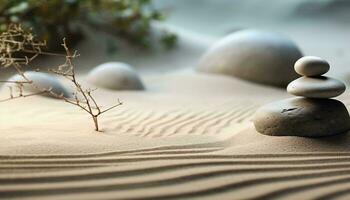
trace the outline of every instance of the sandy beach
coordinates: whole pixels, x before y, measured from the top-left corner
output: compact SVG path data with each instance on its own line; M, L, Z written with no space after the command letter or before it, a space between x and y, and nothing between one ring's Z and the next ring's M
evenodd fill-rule
M0 103L0 199L192 199L348 199L350 195L350 132L329 137L314 138L265 136L257 132L252 123L253 115L260 106L274 101L292 97L285 89L253 83L238 78L196 72L194 68L205 51L222 36L237 28L262 28L248 20L241 24L221 23L214 32L205 33L204 27L209 31L216 21L221 20L229 14L230 10L225 11L204 26L198 25L200 18L196 19L198 27L187 24L180 26L181 19L188 11L181 2L176 5L179 11L170 17L166 25L179 34L178 49L150 54L131 49L109 55L95 49L105 49L105 44L96 38L106 37L97 33L91 33L91 38L76 46L82 56L76 61L79 71L79 78L86 87L92 86L86 81L86 74L92 68L105 61L121 61L134 65L146 87L146 91L114 91L100 88L96 92L97 100L105 106L112 104L118 98L125 104L103 115L100 120L101 132L95 132L90 118L82 111L55 99L37 96ZM298 44L305 55L318 55L330 61L333 70L329 73L348 84L350 80L350 49L347 42L350 29L341 22L315 20L312 27L309 21L292 21L287 25L288 18L264 24L263 28L286 34ZM350 111L350 93L347 91L338 98ZM197 12L194 16L206 18L205 13ZM2 91L1 96L7 96L6 92ZM4 73L3 78L10 76ZM157 5L162 6L160 0Z

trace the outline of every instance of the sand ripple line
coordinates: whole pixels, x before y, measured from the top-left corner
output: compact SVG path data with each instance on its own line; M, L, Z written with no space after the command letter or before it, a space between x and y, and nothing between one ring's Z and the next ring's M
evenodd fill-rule
M124 133L129 133L133 131L138 125L138 123L144 120L146 120L152 116L153 116L154 112L155 111L148 111L146 112L142 112L138 114L138 116L129 121L124 124L119 123L121 128L120 132L126 134Z
M31 159L44 158L48 159L55 158L69 159L74 158L87 158L98 157L113 156L124 155L141 153L155 151L162 152L160 151L168 152L166 151L179 150L196 150L201 149L216 148L220 148L225 147L225 142L213 142L209 143L194 144L182 145L176 145L164 146L149 148L121 151L116 151L100 153L83 154L63 155L0 155L0 159Z
M128 127L127 125L126 131L125 129L124 133L127 133L131 131L136 131L135 129L139 127L140 126L142 126L142 122L143 124L146 120L146 122L150 119L152 119L152 117L155 113L155 111L150 111L145 113L145 116L142 116L142 118L140 114L140 119L137 119L132 122L131 123Z
M118 122L116 127L112 127L115 129L119 129L118 130L122 127L120 125L129 121L131 120L129 119L132 119L140 113L140 111L136 110L129 110L131 111L127 111L123 114L108 118L108 120L105 120L105 123L113 123Z
M204 130L202 134L207 134L212 133L216 134L220 133L216 130L221 130L225 128L230 126L231 124L235 122L235 120L243 114L250 110L251 109L253 109L253 107L251 104L250 106L242 107L225 120L219 121L218 120L215 126L209 127L205 130Z
M252 104L248 104L244 102L237 102L232 106L221 108L189 110L181 108L164 111L144 110L133 108L124 109L120 111L109 114L109 118L104 123L113 123L114 129L120 131L121 129L123 133L133 134L142 137L150 136L153 137L159 137L175 135L180 133L185 134L208 134L207 129L212 129L211 133L220 133L220 130L231 123L240 123L245 120L250 118L255 110L256 106L252 108ZM222 126L216 126L214 125L222 123Z
M178 111L167 111L169 112L161 113L154 113L155 116L150 116L148 119L144 120L140 123L139 123L137 127L139 127L134 131L137 133L136 135L140 136L150 125L157 122L162 119L167 118L170 114L171 113L175 113Z
M171 110L159 112L156 113L155 116L152 117L151 116L149 121L144 121L144 123L139 124L139 129L136 131L140 134L138 135L144 135L151 132L150 130L154 129L155 127L162 126L162 125L172 121L176 120L186 113L192 113L188 110L180 109L173 109Z
M210 129L221 123L226 123L226 119L228 121L232 121L232 117L236 114L235 113L239 112L240 109L242 109L242 107L234 107L236 108L231 108L229 112L223 112L221 116L216 117L213 119L209 121L205 124L202 124L204 125L196 128L198 129L197 131L202 134L209 134L210 131L208 130ZM216 130L215 128L214 130Z
M144 135L145 136L159 137L164 136L164 132L169 130L169 127L172 127L177 126L177 125L192 119L198 117L198 113L193 111L187 111L185 112L180 112L177 116L172 119L167 120L162 123L153 125Z
M128 112L127 113L126 117L125 117L121 119L116 116L115 118L111 118L111 121L107 122L110 123L116 123L116 125L112 128L118 130L122 129L125 124L127 124L131 122L141 114L142 114L142 111L140 110L130 110L132 111Z
M313 189L320 188L329 187L336 184L340 184L349 183L350 179L349 175L344 177L339 177L326 181L321 181L317 183L308 184L304 184L293 187L289 187L284 189L276 190L267 194L256 197L255 199L275 199L283 197L287 195L292 195L296 193L301 191L305 191ZM321 199L325 197L320 197ZM326 198L329 199L333 199L331 198ZM349 174L345 174L343 175L347 175Z
M39 186L39 189L35 190L34 188L21 189L15 188L11 189L7 189L4 187L0 189L0 196L4 197L23 196L35 196L73 193L110 191L143 189L147 187L152 189L166 185L168 187L181 184L190 184L195 181L202 181L205 179L210 179L232 175L232 170L220 170L202 173L198 173L182 176L178 176L171 178L164 178L156 180L138 182L120 183L121 184L114 183L108 184L86 185L79 184L74 187L68 187L63 184L63 188L54 187L54 188L43 187ZM329 178L335 178L337 183L341 181L342 182L350 180L349 174L350 170L346 169L339 170L331 170L319 172L312 172L289 175L272 176L264 171L265 176L257 178L251 178L247 180L239 181L241 179L232 179L232 183L223 184L219 186L215 185L204 189L194 189L198 191L155 196L143 198L144 199L163 199L186 198L198 197L226 192L232 192L232 191L249 187L254 187L267 184L278 184L281 182L310 179ZM292 188L282 190L278 190L263 196L264 197L276 197L292 190ZM329 185L334 183L336 181L324 181L321 185ZM305 186L299 187L298 189L304 188ZM262 195L258 198L261 199Z
M146 200L150 199L154 200L155 199L180 199L187 198L204 197L208 197L208 195L215 195L229 192L233 192L240 189L260 186L258 185L273 184L277 185L283 182L298 180L305 180L323 178L327 177L336 180L324 181L318 184L325 186L329 186L333 184L350 182L350 178L348 174L350 170L340 170L338 171L325 172L319 173L305 174L301 174L289 176L267 177L253 179L240 181L238 182L225 184L220 186L216 186L201 190L191 192L163 195L151 196L139 198L140 197L134 198L124 198L127 199L142 199ZM278 195L273 196L267 195L263 195L256 198L257 199L272 199L275 197L282 197ZM273 197L271 198L264 198L266 197Z
M113 115L111 116L105 117L105 120L104 121L108 123L118 121L129 120L127 119L131 117L136 114L137 114L138 110L135 110L131 109L129 110L124 110L122 111L117 113L113 113Z
M236 120L237 123L241 123L245 121L250 121L253 117L258 107L259 106L253 105L251 108L241 115L241 117Z
M34 175L30 174L21 174L10 177L5 175L0 176L0 182L3 186L7 185L20 184L45 183L55 183L68 181L70 182L75 181L92 180L118 178L118 179L145 175L150 176L156 175L160 173L180 171L206 169L214 168L209 173L214 173L219 167L231 167L234 169L229 169L230 174L238 174L238 175L254 173L266 173L295 172L308 170L312 171L337 169L349 169L350 164L333 164L321 165L315 170L315 167L306 165L296 166L283 165L279 166L270 165L260 166L236 166L235 163L229 162L203 162L201 163L189 163L166 165L157 166L132 169L128 169L125 166L124 169L116 168L99 168L98 170L78 171L62 173L46 173Z
M199 113L198 113L192 118L182 122L183 123L175 124L173 131L169 133L166 133L166 129L165 131L163 126L163 131L161 130L155 135L160 136L171 136L181 132L181 129L184 129L187 125L190 129L189 131L186 131L186 134L191 133L191 128L199 121L207 118L216 113L212 111L204 111ZM167 134L164 134L165 133Z
M228 114L229 113L234 114L238 112L242 109L244 109L245 108L241 105L243 104L239 104L237 105L236 105L228 111L227 110L219 112L218 110L215 110L210 113L210 115L206 116L201 119L196 120L194 123L189 123L189 130L185 132L188 133L197 134L201 134L205 133L207 128L211 127L209 124L213 121L217 121L218 124L221 121L225 121L225 120L229 121L230 119L229 114L228 116L224 118L222 117L220 119L220 116L224 116ZM221 129L217 129L214 131L219 132L221 131ZM177 129L180 129L184 127L185 126L182 126ZM202 130L199 128L203 128Z
M340 190L335 191L324 195L319 197L315 198L315 200L324 200L335 199L348 195L350 195L350 187L348 187L348 188ZM347 199L349 199L348 197Z
M213 143L198 144L190 145L168 146L164 146L152 148L142 149L123 151L108 152L92 154L87 154L65 155L0 155L0 160L21 159L67 159L86 158L105 157L125 155L135 155L142 154L146 152L164 152L176 150L189 150L193 149L195 150L199 148L219 148L223 146L221 142L215 142ZM346 157L350 156L350 152L320 152L318 153L288 153L266 154L245 154L227 155L223 157L228 158L233 158L231 159L238 158L242 159L259 158L282 158L315 157Z
M176 124L173 131L165 135L168 136L174 135L179 132L180 132L181 129L185 129L187 125L189 130L187 131L183 131L183 133L202 134L207 131L206 130L212 126L205 125L213 121L217 121L215 122L218 123L222 121L230 121L232 120L229 116L224 118L219 117L228 113L232 113L234 115L246 107L241 105L243 104L239 104L230 109L232 110L228 112L226 108L225 111L219 112L218 110L214 110L198 118L193 119L186 122L180 125L181 124ZM215 132L219 133L221 130L221 128L217 129L215 129ZM200 129L198 128L203 128L204 126L204 129Z
M267 164L276 164L274 165L283 164L289 164L293 165L302 164L316 164L328 162L329 163L333 163L350 162L350 160L348 157L344 158L336 157L338 158L316 158L304 159L306 158L298 159L255 159L251 160L243 159L235 159L234 157L223 155L191 155L177 156L179 155L171 156L138 156L115 158L111 157L103 158L98 158L84 159L86 158L70 160L60 159L44 159L22 160L21 159L15 160L0 160L0 164L5 165L14 165L13 167L20 164L20 166L37 164L44 165L52 165L75 164L87 164L114 165L123 163L138 162L148 162L152 161L173 160L200 160L204 159L213 160L230 160L238 165L244 165Z

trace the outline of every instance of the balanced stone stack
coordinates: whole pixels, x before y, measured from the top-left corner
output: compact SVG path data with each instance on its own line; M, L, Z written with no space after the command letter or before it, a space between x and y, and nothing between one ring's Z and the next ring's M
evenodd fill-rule
M296 72L303 76L289 83L287 90L288 92L299 97L284 100L272 103L264 106L257 111L254 120L254 124L257 131L263 134L278 136L295 136L314 137L329 136L345 132L350 129L350 117L346 108L342 102L329 98L337 97L345 91L345 85L341 82L335 79L329 77L323 76L330 68L328 62L318 57L307 56L299 59L295 64L294 68Z

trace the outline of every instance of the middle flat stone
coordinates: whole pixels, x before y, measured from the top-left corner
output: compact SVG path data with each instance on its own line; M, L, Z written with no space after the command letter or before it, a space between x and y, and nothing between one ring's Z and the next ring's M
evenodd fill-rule
M318 76L320 77L302 77L295 80L290 83L289 84L287 88L288 93L298 96L301 96L311 98L330 98L338 96L344 92L346 87L345 86L342 82L335 79L323 76Z

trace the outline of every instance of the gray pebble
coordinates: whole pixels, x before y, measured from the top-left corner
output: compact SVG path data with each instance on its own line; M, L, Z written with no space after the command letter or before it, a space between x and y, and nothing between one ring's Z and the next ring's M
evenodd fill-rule
M87 76L87 80L98 87L115 90L143 90L144 88L143 84L140 78L134 69L130 66L124 63L116 62L109 62L100 65L91 70Z
M321 58L313 56L306 56L301 58L295 63L294 68L297 73L303 76L320 76L324 74L329 71L330 66L328 62L325 60Z
M63 94L63 96L68 98L72 96L70 92L62 85L58 79L51 75L46 73L31 71L29 71L24 73L27 78L32 81L33 81L33 84L23 84L23 87L24 91L28 92L33 93L39 92L46 89L51 89L52 92L59 95ZM22 76L18 75L15 75L8 79L10 81L25 81L25 80ZM15 89L17 88L15 83L8 83L4 86L12 86L14 90ZM47 93L43 93L44 96L48 96L52 97L53 96Z
M257 131L265 135L280 136L293 136L314 137L329 136L345 132L350 129L350 118L346 107L339 101L332 99L320 99L298 98L291 98L266 105L260 108L256 113L254 119L254 124Z
M323 76L319 76L321 77L316 77L312 78L308 77L302 77L295 80L290 83L287 88L288 93L298 96L300 96L312 98L330 98L338 96L344 92L346 88L344 84L340 81L335 79Z

